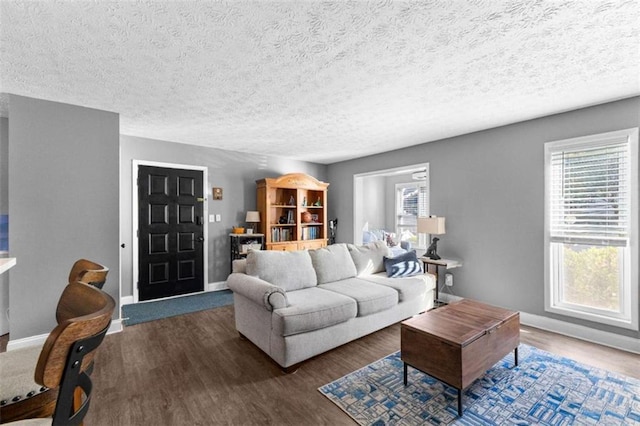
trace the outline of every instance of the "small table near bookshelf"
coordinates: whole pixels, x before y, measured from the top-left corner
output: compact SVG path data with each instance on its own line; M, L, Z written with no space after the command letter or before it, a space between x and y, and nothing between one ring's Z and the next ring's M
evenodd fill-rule
M264 250L264 234L236 234L233 233L229 234L230 240L230 262L232 265L233 260L246 258L247 254L250 249L259 250Z

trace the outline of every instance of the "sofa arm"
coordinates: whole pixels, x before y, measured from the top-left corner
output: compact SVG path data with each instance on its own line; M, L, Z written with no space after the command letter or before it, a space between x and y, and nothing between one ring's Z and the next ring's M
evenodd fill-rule
M269 311L276 309L287 307L288 303L285 291L279 287L253 276L240 273L233 273L228 276L227 283L229 289L247 298L257 304L262 306Z

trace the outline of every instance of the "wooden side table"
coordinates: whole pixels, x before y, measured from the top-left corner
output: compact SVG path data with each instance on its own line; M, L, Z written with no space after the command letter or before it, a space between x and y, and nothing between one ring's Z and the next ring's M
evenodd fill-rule
M462 261L457 259L433 259L426 257L422 257L419 259L423 262L424 268L424 272L427 273L428 272L434 274L436 278L435 302L438 302L439 296L440 279L439 270L440 267L444 267L445 271L449 269L457 268L462 266Z

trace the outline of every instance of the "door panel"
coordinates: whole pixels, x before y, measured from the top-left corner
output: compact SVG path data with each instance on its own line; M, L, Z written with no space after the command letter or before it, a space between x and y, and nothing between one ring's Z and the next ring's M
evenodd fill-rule
M204 290L203 200L202 171L164 168L152 166L138 166L139 228L139 275L138 279L139 301L147 300L196 292Z

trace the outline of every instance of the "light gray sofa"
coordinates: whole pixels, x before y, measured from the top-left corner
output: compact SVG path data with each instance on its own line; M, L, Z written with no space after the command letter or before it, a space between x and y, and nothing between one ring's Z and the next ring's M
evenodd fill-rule
M251 251L244 260L234 261L233 271L226 282L234 295L235 321L237 330L266 353L285 370L309 358L432 308L436 281L432 275L423 273L399 278L388 278L382 258L390 253L383 241L361 246L338 244L319 249L288 252L276 251Z

